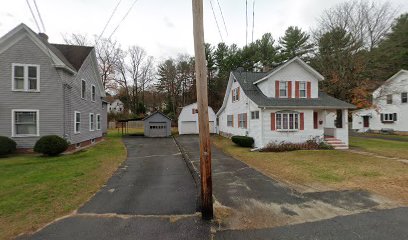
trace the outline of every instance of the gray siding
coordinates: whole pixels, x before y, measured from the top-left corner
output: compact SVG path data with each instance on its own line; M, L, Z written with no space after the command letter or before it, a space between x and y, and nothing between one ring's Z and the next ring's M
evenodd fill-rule
M144 121L144 130L145 136L150 136L150 122L165 122L166 124L167 136L170 136L171 134L171 120L159 113L154 113L154 114L145 120Z
M69 94L65 103L65 108L69 109L67 115L67 130L68 138L73 144L85 141L94 138L102 137L104 128L103 124L106 120L106 106L104 111L102 108L102 104L100 84L96 82L101 80L96 68L96 59L94 49L84 62L81 68L75 78L71 79L69 83L71 87L68 92ZM80 133L76 134L74 132L74 112L77 111L81 113L81 126ZM89 113L95 113L95 131L90 131L89 124ZM83 78L86 82L86 92L85 99L81 99L81 82ZM96 90L96 95L95 102L91 101L91 86L95 84ZM96 115L101 114L101 130L96 130Z
M63 92L62 81L56 69L50 63L49 57L28 37L24 38L0 54L0 135L4 136L11 137L12 133L12 109L38 109L40 122L39 127L40 136L54 134L63 136ZM33 64L40 65L40 92L12 92L12 63ZM12 138L17 142L19 148L32 148L39 137Z

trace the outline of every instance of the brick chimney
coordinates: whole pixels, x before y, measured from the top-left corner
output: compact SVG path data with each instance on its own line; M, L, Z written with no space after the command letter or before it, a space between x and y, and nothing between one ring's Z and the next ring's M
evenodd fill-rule
M49 38L47 34L43 33L38 33L39 37L45 42L49 42L48 41Z

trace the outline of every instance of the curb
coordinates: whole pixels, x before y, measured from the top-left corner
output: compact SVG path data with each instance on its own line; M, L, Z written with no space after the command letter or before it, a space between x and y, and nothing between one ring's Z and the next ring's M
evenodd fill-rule
M201 190L201 186L200 175L196 168L194 166L190 158L185 150L178 141L176 137L174 136L172 136L172 137L178 148L181 153L182 157L186 164L193 178L194 182L196 186L197 191L196 196L196 209L197 211L201 211L201 202L200 198Z

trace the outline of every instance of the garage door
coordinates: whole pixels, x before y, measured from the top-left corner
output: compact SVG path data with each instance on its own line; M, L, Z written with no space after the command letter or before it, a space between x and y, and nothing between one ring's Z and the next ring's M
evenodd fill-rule
M151 122L149 123L150 127L149 127L150 132L149 136L152 137L167 137L167 128L166 123L162 122Z
M198 134L197 123L196 121L182 121L181 124L182 124L181 129L181 133L179 134Z

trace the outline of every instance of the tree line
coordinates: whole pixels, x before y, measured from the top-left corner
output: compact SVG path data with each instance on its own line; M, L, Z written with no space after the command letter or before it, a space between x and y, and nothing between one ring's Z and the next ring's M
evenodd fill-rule
M370 93L385 80L399 70L408 68L408 14L404 13L398 16L396 8L388 2L382 3L361 0L344 2L324 11L318 20L315 28L307 32L296 26L289 26L281 38L275 40L271 33L264 33L261 38L241 48L236 44L229 45L222 43L205 45L207 64L208 90L209 103L216 111L222 104L230 72L242 66L246 71L270 71L293 57L299 57L308 63L324 76L326 80L321 82L320 89L335 97L354 104L360 108L370 106ZM108 92L112 92L124 102L126 108L137 114L143 114L147 111L162 110L175 120L180 107L196 101L194 57L181 54L177 57L157 62L141 48L136 46L123 50L116 40L101 39L94 42L103 82ZM67 43L87 45L86 37L75 34L66 38Z

